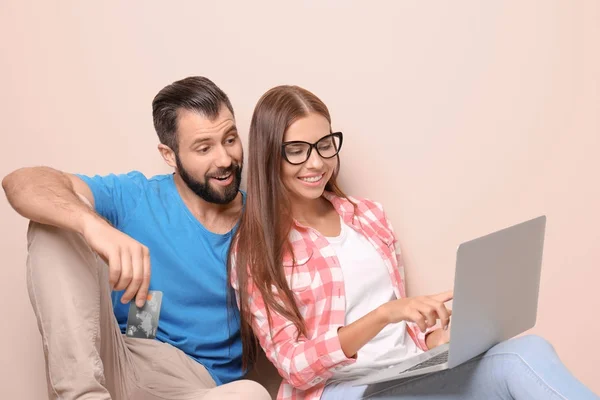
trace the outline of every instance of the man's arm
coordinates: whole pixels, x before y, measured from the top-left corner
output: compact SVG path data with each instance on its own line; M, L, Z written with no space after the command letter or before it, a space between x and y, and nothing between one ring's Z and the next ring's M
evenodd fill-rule
M94 198L90 189L80 178L48 167L21 168L6 176L2 182L2 186L11 205L19 214L26 218L36 222L74 231L83 234L86 223L100 222L102 218L98 215L79 198L78 193L88 200L93 207Z
M137 305L142 306L146 300L150 279L150 258L148 248L112 226L79 198L80 194L94 206L94 197L90 188L84 181L77 177L48 167L35 167L16 170L3 179L2 186L12 207L22 216L36 222L81 233L90 246L95 251L108 263L110 284L116 290L126 290L121 300L124 304L135 296Z

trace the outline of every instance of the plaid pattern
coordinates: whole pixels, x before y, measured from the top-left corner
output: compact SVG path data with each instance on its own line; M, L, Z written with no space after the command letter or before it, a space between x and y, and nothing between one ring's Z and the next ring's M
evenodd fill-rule
M278 395L278 400L306 400L319 399L327 381L336 369L351 364L356 360L345 357L336 331L345 324L345 292L342 271L337 257L328 240L315 230L296 223L289 236L296 261L294 266L292 254L284 255L283 264L287 279L306 324L307 336L298 335L298 331L290 321L271 310L272 326L270 330L264 303L259 290L253 290L253 283L249 284L250 309L253 315L252 327L269 360L275 365L283 379ZM405 297L403 266L396 237L381 205L370 200L350 198L356 205L356 210L350 201L326 192L323 196L331 202L346 224L365 236L376 249L388 269L397 298ZM408 323L408 333L420 349L427 350L425 336L414 323ZM232 286L238 292L235 271L232 275Z

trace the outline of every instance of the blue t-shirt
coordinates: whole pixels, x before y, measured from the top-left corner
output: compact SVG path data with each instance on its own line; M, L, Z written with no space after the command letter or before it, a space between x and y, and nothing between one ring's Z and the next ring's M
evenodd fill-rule
M203 365L218 384L224 384L243 376L241 360L242 350L239 321L239 311L234 307L229 307L226 260L233 232L225 234L216 234L209 231L193 216L178 193L172 175L160 175L147 179L142 173L136 171L126 174L88 177L77 175L89 185L94 197L96 211L108 220L117 228L149 248L151 261L151 275L150 290L163 291L163 296L157 335L157 339L175 346ZM122 333L126 329L129 305L119 302L124 290L111 293L114 311Z

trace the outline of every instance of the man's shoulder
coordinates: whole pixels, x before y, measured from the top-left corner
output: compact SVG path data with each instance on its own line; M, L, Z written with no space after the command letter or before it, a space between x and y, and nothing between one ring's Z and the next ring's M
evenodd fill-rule
M138 170L131 170L131 171L117 175L123 178L142 184L155 184L164 182L168 180L172 177L172 174L159 174L148 176L142 172Z
M163 177L168 177L168 175L156 175L150 178L146 177L146 175L140 171L136 170L130 170L132 171L121 173L98 173L89 175L84 173L75 173L74 175L86 181L91 181L108 184L112 182L118 182L122 184L126 184L130 183L135 184L145 184L154 180L159 180Z
M144 181L147 185L154 186L160 186L169 185L172 183L173 179L173 174L159 174L149 177L143 176Z
M172 174L160 174L149 176L138 170L133 170L128 172L115 175L118 180L120 180L122 185L129 185L135 187L143 192L155 190L169 185L172 178Z
M150 200L154 198L161 198L165 196L170 196L174 190L176 191L173 181L172 174L159 174L148 176L139 171L131 171L123 175L128 182L128 185L135 189L130 190L133 193L137 193L138 196L146 198Z
M127 172L90 175L75 174L80 178L89 186L95 198L104 193L109 193L122 199L133 199L135 203L142 197L153 197L168 192L171 186L172 178L172 174L160 174L147 177L143 172L136 170L132 170Z

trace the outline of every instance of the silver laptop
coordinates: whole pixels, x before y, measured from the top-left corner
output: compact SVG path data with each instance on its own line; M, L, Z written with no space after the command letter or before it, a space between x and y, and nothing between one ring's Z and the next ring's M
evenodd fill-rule
M377 371L354 381L354 385L362 385L401 379L453 368L485 352L495 345L511 338L533 327L536 323L540 277L546 222L545 215L490 234L461 244L457 252L454 293L450 331L450 343L440 346L411 358L389 368Z

